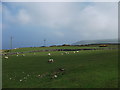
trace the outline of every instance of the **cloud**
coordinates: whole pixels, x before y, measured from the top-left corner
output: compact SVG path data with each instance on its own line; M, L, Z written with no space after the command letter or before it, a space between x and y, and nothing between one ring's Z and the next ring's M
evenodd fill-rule
M64 38L64 33L63 33L59 31L55 31L52 33L54 33L56 37Z
M114 3L95 3L94 5L90 6L88 6L85 8L79 13L78 12L79 16L79 19L77 16L75 23L74 21L75 27L72 29L75 31L80 34L78 35L85 39L97 39L112 38L116 38L118 37L117 32L118 34L118 28L117 30L118 25L117 20L118 20L117 7L117 2L116 4ZM76 20L77 22L75 25Z
M3 5L3 22L6 22L2 24L4 24L4 26L8 26L12 24L25 25L30 23L31 21L30 15L29 15L25 9L20 9L16 12L18 13L12 12L12 10L10 10L7 6ZM8 25L5 25L6 24Z
M18 14L17 17L18 22L20 22L22 24L26 24L30 22L31 21L30 18L29 14L27 14L27 12L23 9L21 9Z
M2 4L0 2L0 49L2 49Z
M63 37L67 39L69 39L69 38L73 40L81 38L82 39L95 39L112 38L116 38L117 36L117 18L118 20L117 13L117 3L64 3L66 2L62 3L62 2L60 3L13 3L10 5L14 8L19 7L16 14L11 10L7 8L4 12L6 12L5 17L7 20L5 20L11 23L11 22L17 25L26 25L26 24L30 26L42 28L47 28L46 32L49 30L50 35L54 35L59 38L59 37Z

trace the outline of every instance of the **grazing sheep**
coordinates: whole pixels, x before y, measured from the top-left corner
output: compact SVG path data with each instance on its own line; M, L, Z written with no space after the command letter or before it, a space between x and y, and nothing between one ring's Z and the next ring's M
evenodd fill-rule
M66 52L65 52L66 54L68 53Z
M48 62L54 62L53 59L49 59Z
M18 51L17 54L19 54Z
M56 74L52 76L51 79L57 78L58 76Z
M3 58L8 59L8 57L6 56Z
M13 78L8 78L11 80Z
M39 78L41 75L38 75Z
M54 75L54 78L57 78L57 75Z
M72 53L77 53L75 51Z
M52 53L48 53L48 56L52 55L50 54Z
M65 54L69 54L69 52L65 52Z
M24 80L20 79L20 83L21 82Z
M62 71L66 70L63 68L58 69L61 71Z
M80 51L75 51L78 52Z

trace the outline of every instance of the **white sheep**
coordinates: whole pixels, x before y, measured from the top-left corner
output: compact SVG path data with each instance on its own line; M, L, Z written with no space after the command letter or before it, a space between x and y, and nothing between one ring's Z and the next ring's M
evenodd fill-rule
M52 76L51 79L57 78L58 76L56 74Z
M42 76L40 75L39 73L38 77Z
M8 78L11 80L13 78Z
M66 52L65 52L66 54L68 53Z
M52 53L48 53L49 57L51 54Z
M54 75L54 78L57 78L57 75Z
M3 57L6 59L8 59L8 56Z
M65 52L65 54L70 54L67 52Z
M20 55L15 55L18 56Z
M78 52L80 51L75 51Z
M65 54L69 54L69 52L65 52Z
M54 60L53 59L49 59L48 62L54 62Z
M20 83L21 82L24 80L20 79Z
M66 70L63 68L58 69L61 71L62 71Z

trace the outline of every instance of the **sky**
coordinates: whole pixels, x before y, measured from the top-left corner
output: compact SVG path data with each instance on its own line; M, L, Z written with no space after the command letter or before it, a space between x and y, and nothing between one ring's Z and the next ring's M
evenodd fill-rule
M2 4L0 2L0 51L2 48Z
M2 5L2 43L3 49L9 49L10 47L10 39L11 35L13 38L13 48L37 46L42 46L44 45L44 41L42 40L46 39L46 46L53 45L71 44L78 41L85 40L109 39L113 39L118 38L118 3L116 2L3 2ZM1 26L1 21L0 24Z

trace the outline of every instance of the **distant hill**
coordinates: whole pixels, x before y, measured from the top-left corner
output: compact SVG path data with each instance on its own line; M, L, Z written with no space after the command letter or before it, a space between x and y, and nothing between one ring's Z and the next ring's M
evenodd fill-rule
M109 43L118 43L118 39L106 39L102 40L84 40L73 43L72 45L79 45L92 44L96 44Z

